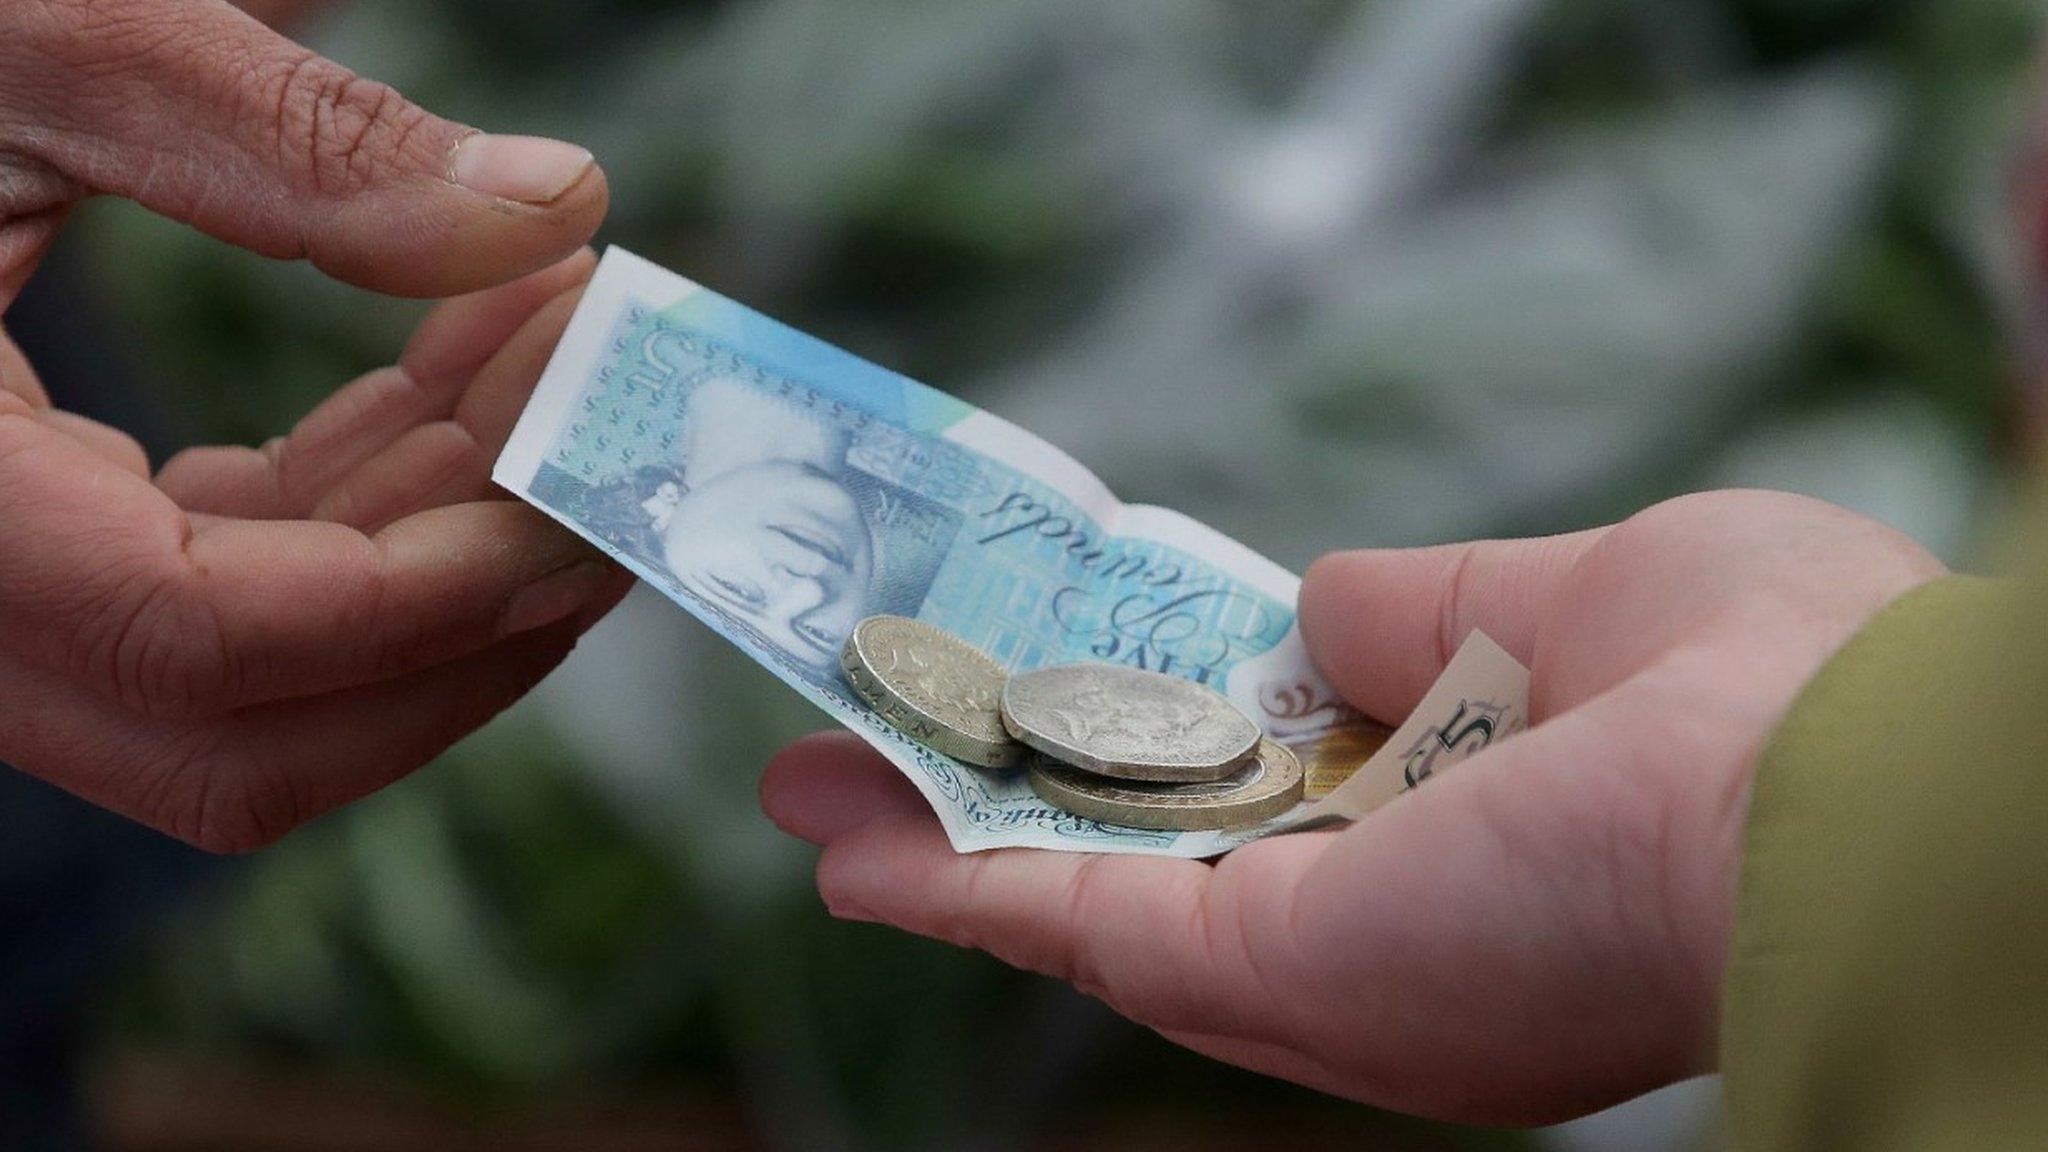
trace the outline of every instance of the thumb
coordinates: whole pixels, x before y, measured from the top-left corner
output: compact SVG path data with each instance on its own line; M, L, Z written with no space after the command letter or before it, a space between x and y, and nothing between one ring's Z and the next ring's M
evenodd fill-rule
M0 5L0 158L11 152L53 170L85 190L122 195L228 242L277 258L305 258L332 276L375 290L402 295L450 296L502 282L557 262L586 242L603 219L607 186L590 153L571 144L528 137L487 135L435 116L397 94L283 38L221 0L52 0L46 3Z
M1299 599L1299 624L1312 661L1347 700L1371 716L1393 724L1412 710L1473 630L1483 631L1526 664L1531 662L1538 635L1574 565L1605 535L1605 528L1546 538L1479 542L1404 550L1370 550L1331 554L1315 562L1305 576Z

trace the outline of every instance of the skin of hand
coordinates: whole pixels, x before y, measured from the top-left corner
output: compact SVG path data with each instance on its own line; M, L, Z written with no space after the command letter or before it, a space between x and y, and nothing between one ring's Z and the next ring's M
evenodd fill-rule
M1675 499L1611 527L1554 538L1330 555L1308 572L1300 620L1313 660L1355 705L1388 723L1405 717L1472 629L1485 631L1532 668L1532 726L1345 829L1258 841L1213 863L1011 850L956 856L924 802L896 771L848 733L811 737L778 756L761 785L765 809L784 830L824 846L817 883L834 916L896 925L1068 981L1165 1037L1222 1060L1379 1106L1466 1123L1533 1124L1571 1118L1712 1067L1747 795L1762 747L1800 689L1864 622L1903 592L1943 574L1943 566L1903 535L1825 504L1772 493L1724 492Z
M247 851L418 766L510 703L545 674L624 590L626 578L559 528L491 489L487 474L595 262L583 246L606 211L607 185L588 152L559 142L485 135L444 121L278 36L219 0L25 0L0 5L0 313L27 280L73 204L89 194L117 194L262 255L302 259L374 291L453 298L424 321L396 366L366 375L264 449L201 449L173 459L153 480L141 448L118 431L54 409L33 368L0 330L0 760L211 851Z

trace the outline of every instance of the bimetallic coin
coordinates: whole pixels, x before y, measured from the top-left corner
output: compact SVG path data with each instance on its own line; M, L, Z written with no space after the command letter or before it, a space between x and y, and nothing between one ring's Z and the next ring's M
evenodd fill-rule
M1232 775L1217 782L1192 784L1137 783L1106 779L1038 757L1031 764L1028 780L1034 792L1047 803L1068 813L1108 824L1152 830L1185 831L1226 829L1261 823L1286 813L1303 799L1303 771L1297 758L1285 747L1269 739L1260 740L1255 755Z
M910 618L875 615L857 624L842 652L841 663L848 685L890 725L932 750L982 767L1005 768L1019 764L1027 750L1008 735L1000 721L999 702L1007 672L990 657L952 634Z
M1218 781L1231 775L1253 751L1262 735L1260 727L1218 692L1178 677L1112 664L1084 663L1050 667L1010 677L1001 694L1001 721L1011 736L1057 761L1116 779L1179 783Z

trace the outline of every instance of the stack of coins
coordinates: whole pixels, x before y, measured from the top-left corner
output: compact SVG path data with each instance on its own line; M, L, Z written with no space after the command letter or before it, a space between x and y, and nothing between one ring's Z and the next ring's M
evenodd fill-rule
M974 646L934 626L901 617L875 616L858 624L841 655L847 684L888 723L930 749L985 768L1002 770L1024 765L1035 794L1062 811L1107 823L1154 830L1211 830L1257 824L1288 811L1303 798L1304 774L1298 759L1221 694L1191 681L1122 665L1083 663L1055 666L1013 676Z

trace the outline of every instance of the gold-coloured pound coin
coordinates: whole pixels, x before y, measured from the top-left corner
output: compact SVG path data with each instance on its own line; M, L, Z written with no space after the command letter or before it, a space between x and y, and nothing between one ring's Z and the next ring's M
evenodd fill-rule
M888 723L927 748L974 765L999 769L1019 765L1028 750L1009 736L1000 720L999 701L1008 674L992 658L953 634L913 619L895 616L873 616L858 623L842 651L841 664L848 685Z
M1313 800L1327 796L1350 779L1352 775L1386 743L1392 729L1361 717L1338 725L1312 740L1291 745L1304 767L1306 798Z
M1041 755L1032 761L1028 779L1033 791L1050 805L1072 814L1104 823L1151 830L1186 831L1226 829L1261 823L1286 813L1303 798L1303 771L1297 758L1287 748L1269 739L1260 739L1253 757L1233 775L1212 783L1180 784L1141 783L1110 779L1058 764Z

